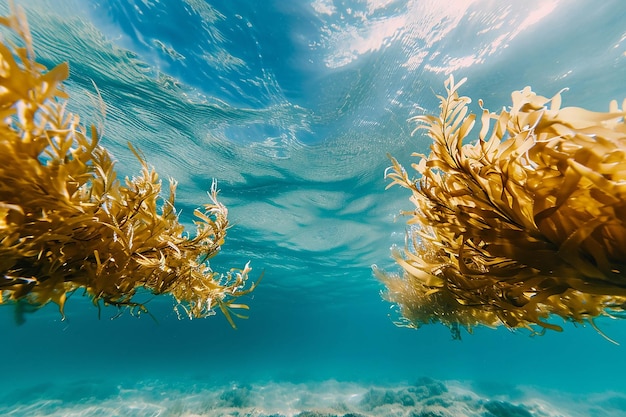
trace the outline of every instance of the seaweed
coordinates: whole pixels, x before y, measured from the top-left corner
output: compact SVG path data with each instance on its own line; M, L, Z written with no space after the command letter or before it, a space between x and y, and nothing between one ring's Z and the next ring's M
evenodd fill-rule
M139 314L147 311L144 304L136 301L136 295L142 293L171 294L176 301L175 309L179 316L194 318L211 316L217 306L234 328L233 316L244 317L232 309L248 309L247 305L234 302L255 288L256 284L248 285L250 265L220 275L211 269L208 260L219 252L228 228L228 209L217 200L217 185L214 180L209 194L210 202L194 212L196 232L194 238L186 232L174 205L176 182L170 179L168 198L161 197L161 182L158 175L129 143L130 148L143 167L139 175L119 181L112 157L99 143L100 137L95 125L88 128L81 124L79 116L67 111L68 95L62 87L69 74L69 64L62 63L50 69L37 62L24 13L11 5L11 15L0 18L0 24L15 34L16 42L3 40L0 49L0 303L15 303L20 312L27 311L25 304L40 306L52 302L57 304L62 315L68 296L80 289L90 296L95 306L110 305Z
M418 124L413 132L424 130L433 141L429 155L412 154L420 160L411 167L420 175L414 180L394 157L385 175L391 182L388 186L399 185L410 190L415 209L404 213L409 217L405 250L395 250L393 256L402 269L402 274L388 273L375 269L375 273L386 286L383 297L399 306L401 317L399 325L417 328L424 324L439 322L448 326L458 339L461 327L471 332L476 325L529 329L535 334L543 334L546 329L563 331L551 318L560 317L567 322L588 323L600 333L593 320L599 316L618 317L626 308L626 149L625 101L621 110L614 100L608 112L594 112L578 107L561 107L561 92L550 98L537 95L528 87L512 93L512 106L497 113L485 109L481 99L481 128L477 137L469 139L477 117L467 109L471 99L459 95L458 90L465 80L456 83L452 76L445 82L446 96L440 96L440 115L418 115L409 120Z

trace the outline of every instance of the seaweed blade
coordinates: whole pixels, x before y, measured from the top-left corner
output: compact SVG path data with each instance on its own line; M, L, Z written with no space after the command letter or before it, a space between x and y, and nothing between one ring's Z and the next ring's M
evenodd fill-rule
M415 208L410 212L408 238L404 252L393 254L404 274L396 275L375 271L387 288L384 298L399 305L405 325L415 327L434 322L441 322L457 332L460 326L470 330L477 325L527 328L536 333L549 329L560 331L562 327L548 321L553 315L577 323L589 323L597 329L592 320L599 315L613 315L626 309L626 142L625 111L612 102L608 113L594 112L574 107L561 108L561 93L549 99L535 94L529 87L513 93L511 109L495 114L483 108L481 132L473 142L467 143L476 117L468 112L469 98L459 96L457 85L451 76L445 83L447 95L441 98L440 115L417 116L411 120L433 140L429 156L417 155L421 160L412 166L420 176L414 181L394 158L387 172L390 182L408 188Z
M191 318L211 316L218 306L234 328L234 323L228 311L233 308L248 309L247 305L232 303L235 299L253 290L255 286L248 283L249 265L222 275L213 271L208 261L219 252L228 228L228 209L217 200L217 184L213 184L209 194L210 202L196 212L196 235L190 238L179 221L174 205L176 184L170 181L169 198L161 198L161 182L157 174L133 147L129 146L142 165L141 175L122 181L118 180L111 155L100 144L96 127L85 128L77 115L66 112L67 95L63 90L63 83L70 73L66 62L49 70L36 61L27 24L20 10L12 8L12 15L0 18L0 24L13 31L26 46L19 48L8 42L0 45L0 247L0 303L14 302L18 306L28 303L38 307L52 301L57 304L62 315L68 295L83 288L95 303L130 308L135 314L147 311L144 305L136 300L138 289L144 289L153 294L171 294L176 302L176 310Z

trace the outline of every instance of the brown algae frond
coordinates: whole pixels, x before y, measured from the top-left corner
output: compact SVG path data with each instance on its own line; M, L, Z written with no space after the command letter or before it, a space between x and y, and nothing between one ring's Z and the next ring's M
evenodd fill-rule
M68 66L66 62L49 70L36 61L23 12L14 9L10 16L0 18L0 24L14 31L26 47L18 47L6 40L0 47L0 303L11 302L41 306L51 301L58 304L62 315L67 296L81 288L92 298L95 305L129 306L135 312L146 312L145 306L135 300L136 292L142 288L153 294L171 294L176 301L176 312L190 318L207 317L218 307L234 328L233 309L248 309L247 305L234 303L237 298L252 291L256 284L248 285L249 266L232 270L225 275L214 272L207 261L220 251L228 228L227 208L217 201L217 186L214 182L209 194L210 202L195 211L196 236L190 237L179 222L174 204L176 183L170 180L168 199L161 197L161 182L156 173L131 146L143 167L140 176L118 180L110 154L99 143L98 131L92 126L89 130L80 124L79 117L66 111L67 95L61 87L68 74Z
M433 140L429 156L414 154L420 160L411 166L420 175L415 181L394 158L386 176L393 182L410 190L415 210L409 213L406 250L393 256L402 268L402 276L374 271L387 288L384 297L399 306L404 326L419 327L425 323L441 322L454 330L463 327L470 331L477 325L525 328L540 332L546 329L561 331L561 327L548 321L553 315L577 323L589 323L595 328L593 320L596 316L617 314L626 310L626 128L624 121L626 100L620 110L616 102L611 103L609 112L594 112L574 107L561 107L560 93L550 99L534 94L529 87L512 93L512 107L497 114L483 108L480 131L471 143L467 143L476 119L468 110L469 98L459 96L458 89L465 80L456 84L451 76L445 83L447 95L440 98L440 115L418 116L410 119Z

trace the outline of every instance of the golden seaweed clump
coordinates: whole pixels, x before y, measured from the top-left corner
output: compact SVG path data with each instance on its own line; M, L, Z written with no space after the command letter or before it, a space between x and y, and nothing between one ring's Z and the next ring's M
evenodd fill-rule
M62 82L69 76L66 62L48 70L35 60L28 29L22 10L13 10L10 16L0 18L0 24L12 30L26 46L20 48L7 41L0 45L0 297L0 303L14 302L41 306L51 301L58 304L62 315L67 296L81 288L92 298L95 305L129 306L134 312L146 311L144 305L135 300L137 291L142 288L153 294L171 294L176 301L176 311L191 318L212 315L218 306L234 327L231 308L248 308L233 301L255 288L247 285L249 266L221 275L211 270L207 260L218 252L224 240L228 224L226 207L217 201L217 190L214 182L210 194L211 202L195 212L196 237L190 238L180 223L174 205L175 183L170 180L169 199L160 198L161 183L157 175L131 147L143 166L141 174L122 183L118 180L110 154L100 145L96 128L85 129L79 122L79 117L66 111L67 95L62 89Z
M624 121L626 100L620 111L615 100L606 114L573 107L561 107L560 93L550 99L534 94L529 87L513 93L511 108L495 115L482 107L481 130L471 143L466 143L477 116L468 112L469 98L458 95L458 89L465 80L456 84L451 76L445 83L447 97L439 97L441 114L412 117L434 142L429 156L413 154L421 159L412 167L421 175L415 181L394 158L386 175L393 183L410 189L415 210L409 213L407 243L403 254L396 251L394 257L403 270L402 276L375 271L386 286L385 298L399 305L404 324L413 327L438 321L450 327L458 337L459 328L471 329L477 325L527 328L535 332L563 329L548 319L553 315L578 324L588 322L597 329L592 319L601 315L615 315L626 310L626 128Z

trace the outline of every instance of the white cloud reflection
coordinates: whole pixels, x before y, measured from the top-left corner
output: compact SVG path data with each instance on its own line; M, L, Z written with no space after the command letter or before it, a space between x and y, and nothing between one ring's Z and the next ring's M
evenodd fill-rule
M454 0L450 1L430 0L359 0L348 3L330 0L315 0L311 5L322 22L320 40L313 45L323 48L325 55L325 65L329 68L338 68L349 64L364 55L394 45L399 45L404 55L403 66L411 70L422 68L429 71L446 74L484 62L487 57L507 47L512 40L553 13L561 0L535 0L524 2L503 2L492 0ZM454 48L461 40L464 48Z

